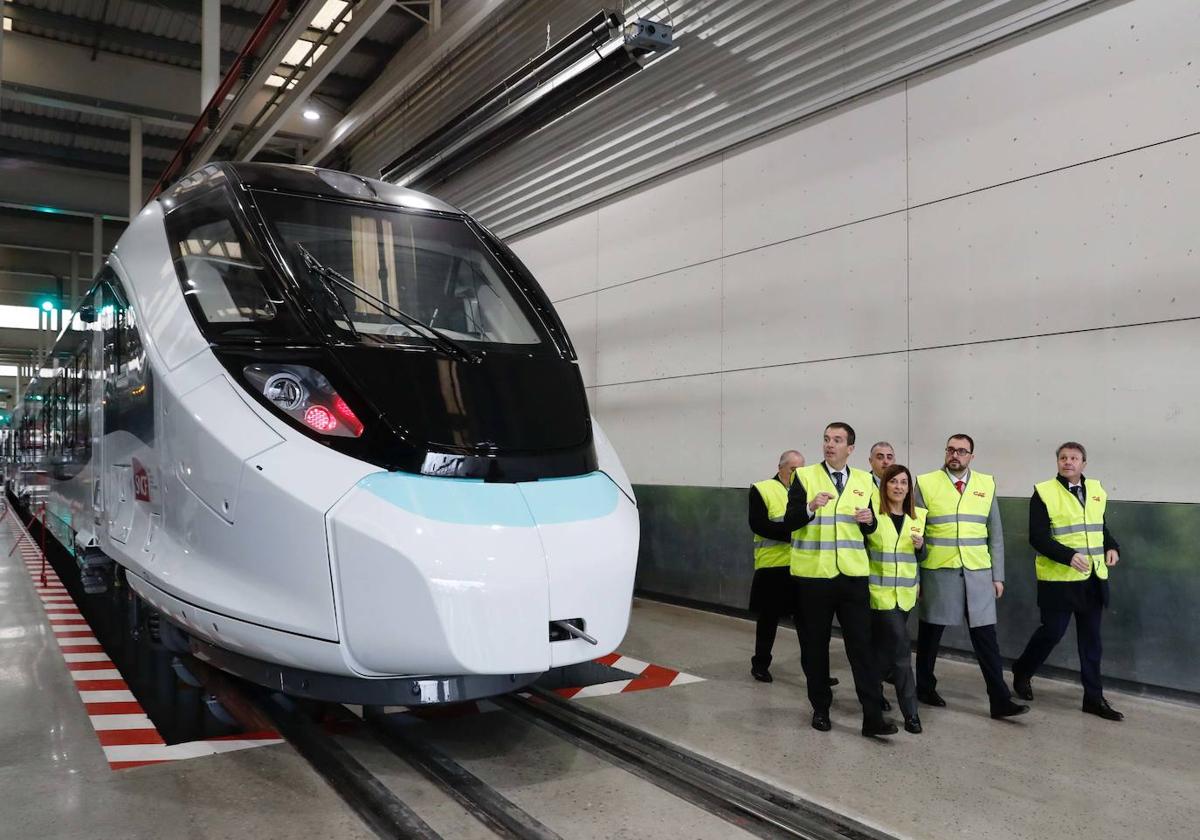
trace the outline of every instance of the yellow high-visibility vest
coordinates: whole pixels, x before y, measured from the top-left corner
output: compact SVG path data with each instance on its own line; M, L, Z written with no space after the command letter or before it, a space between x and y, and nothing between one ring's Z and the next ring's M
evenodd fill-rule
M995 482L992 476L970 470L963 492L959 494L945 469L920 475L917 480L924 504L928 512L925 530L926 557L920 564L924 569L964 568L972 571L991 568L991 559L988 547L988 519L995 495Z
M1051 534L1054 540L1089 558L1092 568L1085 574L1066 564L1060 563L1040 554L1035 557L1036 576L1039 581L1065 582L1086 580L1094 572L1100 580L1108 578L1103 535L1107 494L1098 481L1090 479L1084 481L1085 504L1081 505L1076 497L1055 478L1035 485L1035 490L1045 505L1050 518Z
M898 532L889 514L878 514L878 525L875 531L867 536L866 541L869 557L869 586L872 609L889 610L898 607L906 612L915 606L918 589L918 568L913 536L924 534L927 510L919 507L915 509L915 518L906 516Z
M790 565L791 541L777 541L754 534L754 569L778 567ZM788 490L778 479L772 479L756 482L754 486L766 504L768 517L771 522L783 523L788 499Z
M867 508L871 503L874 487L870 472L850 468L845 488L839 493L822 462L796 471L793 481L801 481L810 502L819 492L827 492L834 497L826 506L815 511L813 519L803 527L793 532L790 563L792 576L811 578L833 578L840 574L855 577L868 576L868 558L863 536L855 517L856 508Z

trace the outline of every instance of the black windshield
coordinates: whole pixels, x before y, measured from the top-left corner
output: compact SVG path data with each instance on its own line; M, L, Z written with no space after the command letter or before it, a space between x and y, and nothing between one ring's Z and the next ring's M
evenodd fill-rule
M548 344L543 328L521 290L463 218L308 197L256 192L254 200L298 281L304 284L342 341L371 345L430 345L430 333L419 326L431 327L454 342L531 351ZM339 300L331 301L329 291L315 286L304 252L356 286L360 293L342 288L335 290ZM418 324L408 324L394 315L398 311Z

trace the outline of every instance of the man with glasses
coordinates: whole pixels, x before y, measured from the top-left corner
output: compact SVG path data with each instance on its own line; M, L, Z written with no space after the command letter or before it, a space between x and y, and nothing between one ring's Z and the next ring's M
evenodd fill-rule
M918 476L916 505L928 509L925 534L926 557L920 563L920 603L916 669L917 697L925 705L946 706L946 702L936 690L935 664L944 628L967 620L971 641L986 683L992 717L999 719L1027 713L1029 706L1014 703L1003 675L1003 666L996 634L996 600L1003 596L1004 564L1003 535L993 476L969 469L974 456L974 441L968 434L955 434L947 440L943 469Z

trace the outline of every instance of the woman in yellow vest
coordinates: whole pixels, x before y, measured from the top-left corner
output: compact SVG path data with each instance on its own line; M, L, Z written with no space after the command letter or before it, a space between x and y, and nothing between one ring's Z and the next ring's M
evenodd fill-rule
M886 468L880 480L880 513L877 529L865 538L869 559L869 586L872 614L872 641L881 673L892 673L906 732L917 734L923 730L918 715L915 681L911 664L911 647L907 624L908 615L916 603L918 591L918 561L924 554L925 509L915 507L914 482L906 466L894 464Z

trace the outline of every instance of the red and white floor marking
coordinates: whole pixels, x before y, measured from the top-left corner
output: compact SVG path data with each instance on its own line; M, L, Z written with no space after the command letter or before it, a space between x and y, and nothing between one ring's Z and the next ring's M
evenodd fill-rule
M17 551L32 579L59 647L111 768L115 770L233 751L283 742L276 732L264 731L171 745L167 745L130 690L115 665L104 651L75 603L49 563L45 563L40 549L10 510L7 521L9 533L19 545Z
M555 693L567 699L574 699L669 687L704 681L703 678L615 653L593 660L599 664L636 674L635 678L603 683L583 687L555 689Z

